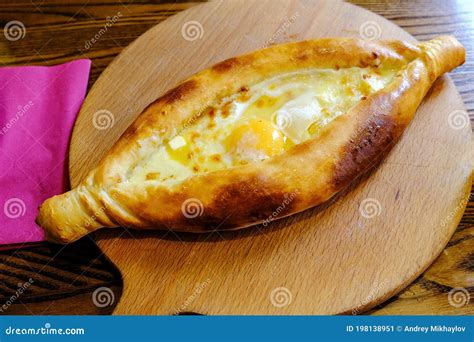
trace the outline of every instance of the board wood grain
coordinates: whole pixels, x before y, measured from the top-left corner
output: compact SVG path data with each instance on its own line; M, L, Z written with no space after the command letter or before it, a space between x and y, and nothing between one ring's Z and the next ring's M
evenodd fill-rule
M472 143L470 126L452 128L450 113L462 113L463 104L450 79L444 76L434 86L403 138L380 167L329 204L273 223L266 227L258 226L237 232L216 233L197 236L168 232L141 232L124 229L107 230L96 234L98 245L120 270L124 280L123 294L115 313L166 314L189 311L206 314L326 314L363 311L392 296L416 278L436 257L447 243L459 221L469 196L472 170ZM97 162L143 108L180 80L203 68L226 58L278 42L332 36L395 38L415 42L410 35L377 15L348 4L330 1L244 1L218 1L196 6L165 21L147 32L122 52L98 79L86 100L77 121L71 144L70 169L72 185L76 185ZM100 111L110 113L111 123L104 129L97 129L96 114ZM185 33L192 23L198 38ZM375 211L363 211L368 202ZM459 118L468 120L464 113Z

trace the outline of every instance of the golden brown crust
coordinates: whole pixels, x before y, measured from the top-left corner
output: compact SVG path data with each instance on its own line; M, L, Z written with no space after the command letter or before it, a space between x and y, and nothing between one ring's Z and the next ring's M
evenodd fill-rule
M326 201L380 161L402 134L434 80L441 75L464 62L465 50L453 37L440 37L416 46L396 41L369 42L355 39L322 39L275 46L221 62L192 76L148 106L100 163L78 187L67 193L47 200L41 207L37 220L52 241L69 242L103 226L112 227L121 225L139 228L167 228L181 231L202 232L217 229L236 229L293 214ZM296 146L286 153L261 162L193 176L171 187L154 182L134 183L127 182L127 176L140 160L163 142L177 134L182 127L191 123L217 100L276 74L307 68L378 67L382 65L401 70L388 86L365 99L329 124L315 137ZM183 214L183 204L191 199L196 201L194 211L188 215Z

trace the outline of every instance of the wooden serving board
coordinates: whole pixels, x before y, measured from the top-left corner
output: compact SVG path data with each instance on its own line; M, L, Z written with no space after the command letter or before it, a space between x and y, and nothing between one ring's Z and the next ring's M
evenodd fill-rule
M317 314L360 313L391 297L421 274L444 248L459 222L469 195L472 171L472 150L471 129L461 99L448 76L436 82L402 139L380 167L328 204L272 223L266 227L257 226L240 231L199 235L177 234L171 231L142 232L120 229L102 230L95 235L98 245L123 274L124 288L115 314L173 314L179 312L192 312L206 314ZM99 160L144 107L186 77L221 60L275 43L321 37L339 36L406 40L416 42L409 34L379 16L349 4L322 0L251 0L247 1L217 1L199 5L170 18L148 31L123 51L103 73L90 92L77 119L72 138L70 153L71 182L74 187Z

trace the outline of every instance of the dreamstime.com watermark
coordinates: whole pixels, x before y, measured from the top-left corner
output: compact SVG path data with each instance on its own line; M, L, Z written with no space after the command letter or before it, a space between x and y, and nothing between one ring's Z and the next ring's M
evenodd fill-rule
M92 300L94 305L99 308L102 308L113 305L115 301L115 296L113 292L110 288L106 287L99 287L93 292L92 296Z
M212 281L208 278L203 282L196 287L193 292L185 301L181 306L174 311L174 315L176 315L185 311L187 307L193 303L196 299L211 282Z
M269 297L271 302L274 307L280 308L285 307L291 304L293 297L293 296L291 292L288 288L284 287L277 287L272 290Z
M26 28L24 24L20 21L14 20L7 23L4 28L4 35L7 40L12 41L16 41L24 38L26 34Z
M289 129L292 125L292 117L287 112L283 112L277 111L272 116L272 122L275 127L281 130Z
M92 120L92 123L94 127L98 130L106 130L113 127L115 123L115 118L113 114L113 113L108 110L104 109L101 109L94 113Z
M274 220L278 218L282 212L284 212L288 207L290 203L294 201L294 200L297 196L297 192L296 191L289 194L285 194L284 199L281 204L281 205L276 208L269 217L262 222L263 226L265 227Z
M105 203L105 204L96 210L92 215L88 217L86 221L85 226L87 228L94 226L99 222L98 219L100 219L103 215L107 216L107 210L110 206L109 203ZM115 200L116 201L117 200L117 196L115 193L110 195L111 199Z
M204 35L204 29L201 23L193 20L194 21L189 21L184 23L181 29L181 33L183 38L187 41L194 41L200 39L202 39Z
M3 135L7 133L14 125L18 123L21 118L34 106L34 102L30 100L25 106L20 105L17 107L17 111L14 116L9 119L1 128L0 131L0 135Z
M285 33L289 28L297 19L300 15L299 12L296 12L288 18L285 18L284 22L283 22L268 40L264 43L263 48L266 48L275 43L277 39Z
M182 204L181 209L182 213L186 218L191 219L201 216L203 215L204 209L203 203L198 199L194 198L190 198L185 200Z
M380 215L382 211L382 207L380 202L376 199L372 198L365 198L360 204L359 208L359 212L361 216L367 219L370 219Z
M85 226L87 228L93 227L97 225L100 221L100 219L108 219L107 209L109 208L110 204L107 202L105 202L104 205L98 208L86 219ZM112 193L111 195L110 193L110 198L115 201L118 201L116 193Z
M5 334L8 335L85 335L85 328L53 328L50 323L45 323L43 327L35 328L21 328L9 326L10 327L5 328Z
M192 116L185 121L183 125L177 132L173 137L180 135L182 131L188 128L194 124L198 119L202 117L202 114L206 112L210 107L207 103L203 105L202 105Z
M10 198L4 202L3 211L5 216L11 219L16 219L21 217L25 215L26 213L26 205L22 199L18 198Z
M94 37L89 40L85 42L84 47L85 51L91 48L109 29L110 28L122 17L122 14L119 10L113 17L107 16L106 19L106 23L94 36Z
M449 113L447 120L448 120L448 124L452 129L457 130L461 130L465 128L469 125L470 125L470 120L468 114L465 110L459 109L453 111Z
M375 288L372 289L367 297L358 305L352 310L352 315L356 315L359 314L361 309L362 309L368 304L374 301L378 296L378 295L383 293L382 289L385 284L384 280L382 282L378 284Z
M382 33L382 31L381 27L377 22L371 21L367 21L363 23L362 23L360 27L359 28L359 34L362 39L371 40L375 40L380 38Z
M18 284L18 288L13 295L10 296L7 300L0 308L0 313L2 313L6 311L13 304L14 304L25 291L28 288L35 282L32 278L29 278L27 282L21 283Z
M460 200L457 204L441 222L440 224L443 229L447 225L451 223L453 218L461 211L465 208L471 197L471 194L467 194L464 198Z
M456 308L460 308L468 304L471 298L470 295L469 291L465 288L461 287L457 287L452 289L451 289L448 294L448 301L450 305Z

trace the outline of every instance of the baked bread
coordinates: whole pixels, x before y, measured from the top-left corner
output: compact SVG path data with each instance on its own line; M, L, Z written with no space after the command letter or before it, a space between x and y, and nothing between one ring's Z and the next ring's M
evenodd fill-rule
M141 229L168 229L191 232L237 229L287 216L325 202L379 162L395 143L410 122L418 106L436 78L462 64L465 58L465 49L454 37L444 36L416 45L395 41L374 42L343 38L314 40L278 45L223 61L190 77L149 105L125 132L95 169L91 171L78 187L64 194L50 198L41 205L37 219L51 241L68 243L102 227L126 226Z

